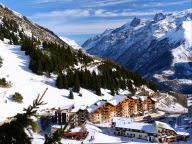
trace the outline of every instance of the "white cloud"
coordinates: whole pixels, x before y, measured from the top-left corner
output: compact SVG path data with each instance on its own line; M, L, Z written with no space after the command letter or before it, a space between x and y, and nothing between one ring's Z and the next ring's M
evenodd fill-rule
M98 21L94 20L93 21L89 21L86 23L72 23L68 24L64 23L60 23L58 22L57 24L47 23L42 22L41 24L46 27L52 30L58 34L62 34L64 35L71 34L69 35L88 34L98 34L102 32L106 29L111 28L116 28L121 26L126 23L130 21L132 19L121 19L119 20L102 20Z
M120 11L121 12L115 11L107 11L103 9L100 9L95 11L95 16L102 17L127 17L132 16L130 17L135 16L150 16L160 12L163 12L163 10L159 10L147 11L133 11L133 12L128 10Z
M67 9L69 10L59 11L55 11L44 13L38 13L30 17L33 19L34 18L38 19L36 18L44 18L53 17L51 18L58 17L70 17L68 16L73 17L85 17L90 16L90 12L89 10L75 9Z
M97 7L110 6L120 4L132 2L138 1L136 0L99 0L101 1L95 0L35 0L34 2L37 4L53 3L54 2L71 2L73 1L74 3L78 1L81 1L83 5L84 4L85 4L91 7Z
M97 7L110 6L120 4L128 3L138 1L136 0L103 0L105 1L95 2L95 5L92 5L92 7Z
M132 11L128 9L119 11L117 10L110 11L103 9L99 9L95 10L91 9L66 9L68 10L60 11L55 11L44 13L39 13L35 14L29 18L31 18L31 19L54 18L56 21L58 17L59 18L63 18L63 20L67 18L68 19L75 17L93 17L91 18L98 17L124 17L143 16L150 16L160 12L163 12L163 10L159 10L145 11Z
M39 4L51 3L56 2L70 2L74 0L35 0L34 3Z
M146 7L157 7L166 6L170 6L179 5L187 3L192 2L191 0L178 0L180 1L168 2L156 2L146 3L141 6Z
M119 11L116 10L112 11L108 11L104 9L98 9L94 11L95 10L89 9L85 10L81 9L71 9L67 10L61 11L56 11L47 13L43 13L37 14L31 17L31 19L40 24L52 30L58 34L72 34L70 35L77 34L98 34L109 28L116 28L121 26L125 23L129 22L134 16L142 17L143 16L150 16L155 14L158 12L162 12L162 10L146 11L134 11L134 12L128 9L127 10ZM82 21L70 21L70 17L71 19L73 17L79 17L79 18L83 17L86 18ZM117 17L119 19L113 20L108 18ZM95 17L100 18L102 19L95 19ZM106 20L107 17L108 19Z

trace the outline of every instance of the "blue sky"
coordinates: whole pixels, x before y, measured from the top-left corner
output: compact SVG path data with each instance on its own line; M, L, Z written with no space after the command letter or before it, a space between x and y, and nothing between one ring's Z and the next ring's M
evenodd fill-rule
M26 16L31 20L54 31L57 35L62 36L66 36L77 41L80 45L88 38L94 35L101 33L108 28L115 28L120 26L125 23L129 22L136 16L144 19L148 19L152 17L155 13L162 12L168 12L179 11L187 9L192 8L192 0L0 0L1 3L14 10Z

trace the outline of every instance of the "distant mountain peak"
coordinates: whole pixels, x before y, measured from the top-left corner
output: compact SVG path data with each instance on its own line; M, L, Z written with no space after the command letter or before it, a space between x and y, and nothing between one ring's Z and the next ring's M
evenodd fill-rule
M136 17L134 17L130 24L130 26L135 27L143 23L143 22L140 18Z
M157 13L156 15L155 13L154 20L156 22L157 22L166 18L166 17L167 16L162 13Z

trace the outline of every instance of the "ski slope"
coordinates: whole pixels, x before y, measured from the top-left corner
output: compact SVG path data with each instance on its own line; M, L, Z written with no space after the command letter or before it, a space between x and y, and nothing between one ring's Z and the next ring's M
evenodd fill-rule
M78 106L81 105L88 105L88 106L92 104L99 99L110 99L112 96L107 93L102 89L102 93L105 95L101 97L96 95L90 91L85 89L81 89L80 93L82 93L82 97L79 97L77 93L74 93L74 100L68 99L69 91L64 89L62 90L55 88L55 82L56 76L51 73L51 78L47 78L44 76L39 76L33 73L28 69L29 61L29 57L25 55L23 51L20 51L20 46L9 45L4 43L0 40L0 55L3 59L3 64L0 70L0 78L6 77L5 78L12 83L12 87L8 88L0 88L0 122L4 121L7 117L11 117L20 112L22 112L23 108L28 106L37 96L40 92L42 94L47 87L49 89L43 99L47 104L41 107L40 109L57 107L64 107L65 105L74 104ZM19 103L12 101L11 96L16 92L20 92L23 96L23 103Z

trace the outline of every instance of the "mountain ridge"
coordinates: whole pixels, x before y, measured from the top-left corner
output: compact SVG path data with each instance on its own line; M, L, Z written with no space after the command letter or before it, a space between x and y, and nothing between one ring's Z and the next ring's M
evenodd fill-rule
M99 56L109 58L126 67L131 70L140 74L146 78L150 79L155 80L160 83L164 87L169 84L174 85L167 89L172 90L176 90L182 92L184 91L178 87L182 87L181 85L175 86L177 87L178 88L174 89L175 84L173 83L178 83L177 78L180 72L180 79L186 79L186 76L190 80L191 72L191 54L192 38L191 34L192 28L192 9L190 9L180 12L170 13L166 14L160 13L156 14L152 20L143 21L138 18L134 18L133 21L113 30L107 35L99 35L93 38L87 40L82 46L88 53ZM156 75L159 75L167 78L161 79ZM166 75L166 71L169 71L170 76ZM188 93L188 87L184 92ZM185 66L183 68L181 65L182 62ZM134 26L129 25L132 23ZM184 72L188 70L188 73Z
M8 19L9 20L14 20L19 26L20 24L20 30L22 30L27 36L32 37L32 36L41 41L49 41L53 43L62 44L62 45L67 43L64 42L53 32L49 30L48 29L41 26L32 22L26 17L8 8L2 4L0 4L0 15L1 19L4 18Z

